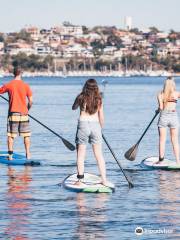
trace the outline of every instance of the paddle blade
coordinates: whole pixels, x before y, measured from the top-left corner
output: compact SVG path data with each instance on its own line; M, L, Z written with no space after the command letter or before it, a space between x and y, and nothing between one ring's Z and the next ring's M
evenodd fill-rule
M127 160L134 161L136 157L138 149L138 144L136 144L132 146L124 155Z
M129 181L129 188L133 188L134 186L131 181L130 183Z
M61 137L61 139L64 144L69 150L74 151L76 149L75 146L65 139Z

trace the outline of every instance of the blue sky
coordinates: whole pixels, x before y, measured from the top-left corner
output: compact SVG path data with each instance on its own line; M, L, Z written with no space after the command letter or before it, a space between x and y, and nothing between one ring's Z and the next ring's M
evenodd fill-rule
M122 29L124 25L124 16L132 16L133 22L133 27L146 28L150 26L157 26L159 29L167 31L170 29L180 31L180 16L179 12L180 6L180 0L5 0L0 0L1 11L0 16L0 31L3 32L15 31L20 29L27 25L35 25L41 27L49 27L57 25L65 21L69 21L75 24L91 26L98 25L114 25Z

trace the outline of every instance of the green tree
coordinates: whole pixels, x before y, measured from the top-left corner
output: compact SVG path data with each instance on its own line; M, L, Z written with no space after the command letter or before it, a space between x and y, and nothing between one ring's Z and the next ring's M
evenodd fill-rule
M4 34L2 33L0 33L0 42L4 42L5 40Z
M4 69L9 69L10 68L12 63L11 62L11 56L8 54L4 54L1 60L1 64Z
M30 33L26 32L25 30L21 30L21 31L16 33L16 32L9 34L7 38L6 39L6 44L11 43L17 42L19 40L23 40L28 43L31 44L33 41L31 37Z
M82 26L83 34L88 34L89 33L89 29L85 26L84 25Z
M32 39L30 33L26 32L26 30L22 29L18 34L17 32L16 39L16 40L20 39L26 41L28 43L32 43Z
M19 53L19 54L12 56L12 64L14 67L19 66L23 69L27 69L28 63L29 60L27 55L24 53Z
M48 55L44 58L43 63L46 69L49 69L54 67L53 64L54 64L54 60L53 56L49 55Z
M130 32L137 34L140 34L141 33L138 28L132 28L134 29L130 29Z
M109 46L116 46L118 49L124 46L122 43L122 41L118 36L114 35L109 35L111 36L108 36L106 44Z
M110 26L112 27L104 27L103 31L102 29L102 34L105 35L114 35L117 29L115 26Z
M19 66L23 69L28 71L43 70L47 70L49 66L50 62L52 65L52 60L51 56L47 56L44 60L41 56L32 54L33 55L28 56L24 53L20 53L12 57L12 62L13 66Z
M180 73L180 63L176 63L178 64L173 64L172 69L176 72Z
M149 28L151 33L154 34L156 34L160 32L159 29L153 26Z
M180 39L180 34L179 34L176 32L172 30L171 31L168 37L170 41L170 42L174 42L178 39Z
M122 59L122 64L124 67L125 69L127 64L127 68L129 69L144 70L144 66L146 65L147 67L150 63L149 60L143 57L144 56L140 56L126 55L128 56L123 56Z
M104 47L105 47L105 44L103 40L96 40L92 42L91 41L91 45L93 48L93 52L94 56L98 56L102 55Z

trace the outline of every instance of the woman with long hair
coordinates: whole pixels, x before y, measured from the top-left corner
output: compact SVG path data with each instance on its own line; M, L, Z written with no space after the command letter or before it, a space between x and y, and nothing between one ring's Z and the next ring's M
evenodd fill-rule
M97 161L102 181L102 185L103 184L107 186L111 186L111 183L107 181L106 176L106 170L105 163L102 151L102 134L101 130L104 124L104 119L102 99L96 80L90 79L86 81L81 93L77 96L73 105L71 109L76 110L79 106L80 110L80 116L78 122L76 137L77 155L77 178L78 180L76 184L82 186L83 186L84 170L84 163L86 152L86 146L88 142L92 145L94 155Z
M166 136L167 126L170 130L170 132L171 142L173 147L173 151L176 159L176 163L180 165L179 150L178 134L179 128L179 123L178 116L176 110L176 104L179 97L180 99L180 92L176 91L176 87L174 79L170 77L165 80L165 81L163 90L158 94L158 101L159 105L160 115L158 123L159 137L159 161L156 163L160 164L164 159L165 151Z

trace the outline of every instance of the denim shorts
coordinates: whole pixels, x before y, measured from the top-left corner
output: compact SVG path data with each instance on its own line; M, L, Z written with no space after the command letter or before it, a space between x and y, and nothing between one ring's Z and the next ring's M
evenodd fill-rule
M102 135L100 123L97 121L83 121L79 120L78 123L75 141L77 145L82 144L86 145L89 141L90 144L102 144Z
M160 114L159 121L158 119L158 124L157 124L159 128L167 128L165 127L174 128L178 128L179 126L179 122L178 115L176 111L162 110Z

